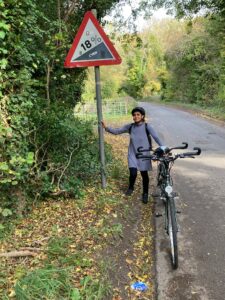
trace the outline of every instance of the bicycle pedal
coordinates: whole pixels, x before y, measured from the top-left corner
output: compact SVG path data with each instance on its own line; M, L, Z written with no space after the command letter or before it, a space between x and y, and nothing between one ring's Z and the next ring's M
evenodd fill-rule
M155 217L162 217L164 215L160 213L155 213Z

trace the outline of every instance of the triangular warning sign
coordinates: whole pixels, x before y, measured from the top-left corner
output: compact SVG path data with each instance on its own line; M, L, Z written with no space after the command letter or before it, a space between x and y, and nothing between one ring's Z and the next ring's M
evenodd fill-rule
M90 11L86 13L71 47L65 61L64 66L69 68L78 67L109 65L120 64L122 60L116 50L93 14Z

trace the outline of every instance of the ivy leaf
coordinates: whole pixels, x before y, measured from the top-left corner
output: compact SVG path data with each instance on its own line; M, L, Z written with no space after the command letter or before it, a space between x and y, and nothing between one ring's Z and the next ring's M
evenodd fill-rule
M12 215L12 211L11 210L6 208L7 209L3 209L2 213L1 211L2 216L6 217Z
M1 182L2 184L11 182L11 179L9 178L5 179L0 180L0 184Z
M13 185L17 185L18 183L18 181L12 181L11 184Z
M0 28L2 28L6 30L9 30L10 28L10 26L4 22L0 22Z
M4 39L6 34L5 33L4 31L0 31L0 39Z
M36 70L38 67L36 63L32 63L32 65Z
M0 50L3 54L7 54L8 52L6 49L2 48L0 48Z
M32 163L33 165L34 159L34 153L33 152L29 152L27 156L27 163L31 165Z
M0 170L4 171L8 171L9 169L9 167L7 163L6 162L2 162L1 164L0 162Z
M8 63L9 62L5 59L1 59L3 60L0 60L0 67L1 69L5 69ZM1 32L0 31L0 33L1 33Z

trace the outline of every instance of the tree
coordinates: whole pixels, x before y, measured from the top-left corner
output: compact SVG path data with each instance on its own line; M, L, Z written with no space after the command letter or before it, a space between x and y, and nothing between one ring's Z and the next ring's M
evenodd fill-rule
M144 8L145 7L147 11L157 8L163 7L167 9L168 13L173 14L174 14L179 18L181 18L185 16L191 16L195 15L200 11L205 13L206 14L211 13L215 14L219 14L224 17L225 15L225 5L224 1L216 0L205 0L201 1L193 0L187 0L183 1L179 0L174 1L168 0L162 0L158 1L154 0L155 1L150 2L146 0L142 0L140 3L140 7Z
M62 190L77 193L80 182L92 172L96 172L98 152L95 144L95 140L90 125L75 121L73 115L74 105L80 101L87 70L78 68L71 70L64 69L63 63L67 52L71 45L72 41L86 11L93 8L97 9L99 21L116 1L112 0L83 1L59 0L39 1L25 0L18 1L10 0L0 0L0 36L1 44L0 51L1 55L0 64L0 156L0 184L6 198L2 206L17 207L17 212L21 214L25 206L28 196L34 199L49 192L54 193ZM93 163L87 165L86 161ZM90 154L94 157L90 160Z

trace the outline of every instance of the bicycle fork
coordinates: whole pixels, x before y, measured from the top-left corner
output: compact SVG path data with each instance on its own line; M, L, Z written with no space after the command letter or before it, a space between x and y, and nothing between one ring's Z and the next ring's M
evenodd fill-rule
M173 189L171 181L170 175L168 172L166 175L166 184L164 188L164 192L165 202L164 200L165 206L165 214L164 218L165 218L164 222L165 226L165 231L166 229L167 234L169 234L169 213L174 214L175 224L175 231L178 232L177 215L177 213L179 213L176 209L176 205L174 199L175 201L173 194ZM170 213L169 211L170 209Z

